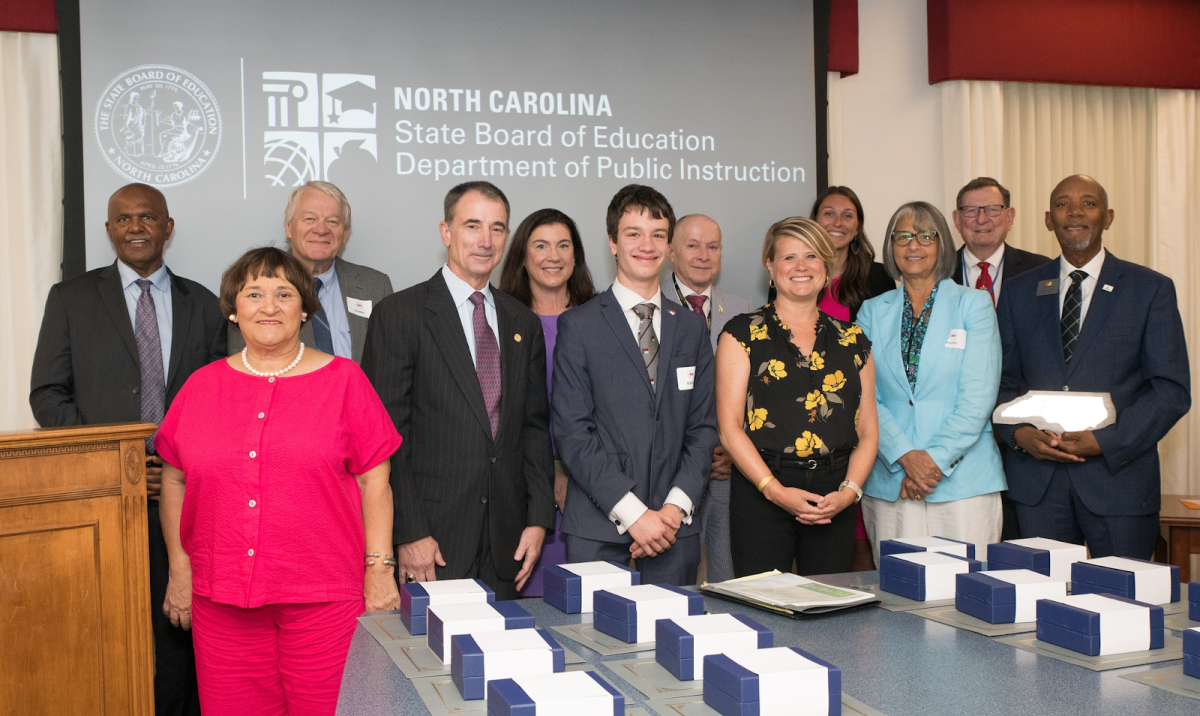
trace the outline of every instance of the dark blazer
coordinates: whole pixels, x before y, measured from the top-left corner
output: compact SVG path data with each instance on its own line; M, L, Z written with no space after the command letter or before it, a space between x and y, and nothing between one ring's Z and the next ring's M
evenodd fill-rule
M116 263L55 284L49 294L33 363L30 402L35 418L43 428L140 420L140 367L137 346ZM220 315L217 298L204 286L171 273L173 323L170 359L166 377L166 408L194 370L226 356L226 322Z
M602 542L631 544L630 534L620 535L608 515L625 494L632 491L649 509L661 509L672 487L679 487L698 509L709 477L712 451L717 441L714 400L713 354L704 319L663 296L657 393L651 385L640 349L611 288L590 301L561 315L558 322L553 379L554 432L559 454L571 471L563 523L564 533ZM680 390L679 368L694 367L694 388ZM691 525L681 525L679 537L699 533L700 519L693 519Z
M526 526L554 527L553 460L548 428L549 410L545 377L546 354L541 323L533 312L512 297L494 288L501 362L502 388L500 426L493 442L483 395L456 307L440 270L431 279L388 297L373 309L362 364L404 440L391 459L391 482L395 507L394 544L408 543L433 535L448 566L437 568L437 579L465 578L476 557L486 522L496 570L501 579L513 580L522 564L512 559Z
M342 305L345 306L348 298L371 301L373 311L380 301L393 293L392 285L389 277L380 271L346 261L338 257L334 265L340 289ZM368 327L369 318L357 315L347 310L347 315L351 336L351 358L356 362L361 363ZM245 347L245 343L236 324L231 324L229 328L229 356L238 353ZM315 346L315 337L311 321L307 321L301 326L300 340L309 346Z
M1002 295L1009 280L1030 270L1051 261L1049 257L1019 249L1010 245L1006 245L1002 264L1000 292ZM956 253L955 272L952 280L961 285L965 285L963 273L963 261L964 247L960 247Z
M868 273L867 284L867 300L880 296L897 288L897 283L887 272L883 265L878 262L873 262ZM851 307L849 319L851 323L856 321L858 312L861 306L857 309Z
M1041 461L1013 450L1004 451L1010 498L1021 504L1034 505L1040 501L1055 469L1066 470L1078 495L1090 511L1102 515L1136 515L1157 513L1160 508L1160 475L1157 443L1190 408L1190 378L1187 350L1173 282L1157 272L1119 259L1108 251L1069 366L1063 361L1058 293L1036 296L1038 282L1059 278L1061 257L1019 276L1003 287L997 311L1003 351L1003 365L998 405L1032 390L1063 390L1110 393L1117 412L1116 424L1093 432L1103 454L1073 465ZM1015 425L995 425L995 431L1002 442L1009 444Z

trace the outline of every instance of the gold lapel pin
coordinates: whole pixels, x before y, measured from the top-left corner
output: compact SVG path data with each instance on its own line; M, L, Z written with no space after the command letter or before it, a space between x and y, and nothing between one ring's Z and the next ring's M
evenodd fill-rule
M520 343L522 339L521 335L518 333L519 334L514 334L514 341Z
M719 313L723 313L723 306L719 305L718 304L718 309Z

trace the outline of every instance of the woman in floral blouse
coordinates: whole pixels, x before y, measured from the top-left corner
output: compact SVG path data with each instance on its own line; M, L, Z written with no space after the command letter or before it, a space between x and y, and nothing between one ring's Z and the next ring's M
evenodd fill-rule
M976 543L980 555L984 545L1000 539L1002 519L999 491L1005 489L1005 480L990 421L1000 381L1001 349L995 312L987 292L954 284L955 250L944 215L925 201L903 205L891 219L882 252L885 267L903 286L864 303L858 315L859 324L872 341L880 366L876 387L880 436L877 458L861 505L877 563L879 541L897 538L937 536Z
M806 218L793 217L774 224L765 235L763 261L778 292L774 301L755 311L729 320L718 342L716 380L719 438L735 461L731 483L731 549L737 577L775 569L788 573L795 561L799 575L850 571L853 556L855 521L854 504L858 501L875 457L878 434L871 343L856 325L838 321L817 309L828 288L835 255L832 241L819 224Z

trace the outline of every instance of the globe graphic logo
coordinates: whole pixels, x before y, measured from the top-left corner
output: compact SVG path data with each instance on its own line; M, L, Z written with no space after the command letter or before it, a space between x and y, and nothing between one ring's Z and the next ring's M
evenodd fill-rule
M264 147L266 151L264 163L267 168L266 178L270 181L272 186L300 186L310 179L315 180L320 178L318 159L311 156L307 149L295 140L287 139L278 139L266 142Z

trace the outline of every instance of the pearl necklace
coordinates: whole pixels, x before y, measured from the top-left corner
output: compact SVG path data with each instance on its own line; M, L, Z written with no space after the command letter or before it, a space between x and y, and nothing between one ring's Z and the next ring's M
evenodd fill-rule
M296 367L300 361L305 351L305 345L301 341L298 353L293 361L286 367L280 370L272 372L265 372L257 370L250 365L247 359L247 354L248 346L243 348L241 353L241 357L243 364L248 371L255 376L272 378L283 375Z

